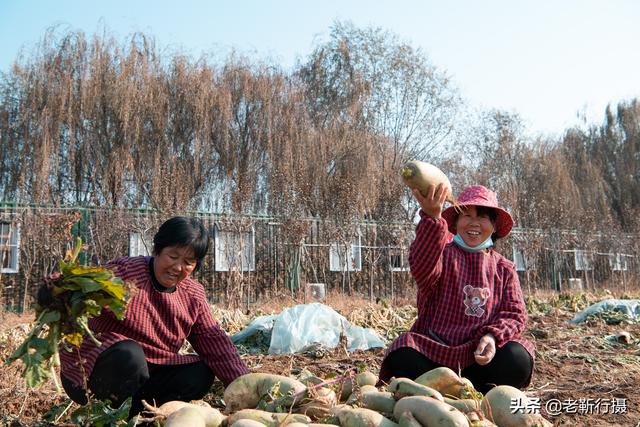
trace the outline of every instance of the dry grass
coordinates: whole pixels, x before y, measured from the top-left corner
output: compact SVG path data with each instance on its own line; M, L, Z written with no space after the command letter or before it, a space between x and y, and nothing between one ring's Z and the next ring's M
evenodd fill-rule
M640 387L640 324L608 324L604 319L595 319L576 326L566 323L578 311L607 295L570 295L540 294L529 299L530 319L526 336L536 342L537 359L533 382L526 392L541 399L543 414L546 402L556 399L564 403L579 399L594 402L598 399L609 401L615 398L626 399L626 413L607 414L577 406L576 412L547 417L556 425L579 426L635 426L640 419L640 397L637 392ZM303 354L273 356L261 354L243 356L252 371L268 372L286 375L297 374L303 367L320 377L343 372L353 368L378 371L384 350L360 351L349 354L341 346L333 350ZM68 402L64 394L58 394L52 381L35 390L28 390L24 387L17 366L2 366L0 376L0 425L28 426L43 425L64 425L39 423L40 418L52 405ZM339 294L330 294L326 303L347 317L352 323L373 328L389 340L410 326L416 313L409 301L396 301L393 307L383 301L376 303ZM226 329L231 333L238 331L256 314L277 313L283 309L305 301L283 297L255 306L249 315L240 311L226 311L214 306L214 312ZM1 317L0 336L0 353L4 361L26 332L26 323L32 320L32 315L19 316L5 312ZM630 332L634 338L629 344L615 342L609 338L622 330ZM218 383L205 399L216 405L222 389Z
M530 320L527 333L531 339L536 341L536 351L537 361L533 382L529 388L530 394L539 397L543 405L554 398L564 403L581 399L593 403L600 399L607 402L617 398L626 400L626 413L619 414L603 413L584 407L571 414L565 410L562 415L550 418L556 425L603 426L635 426L640 420L640 334L640 323L611 324L618 320L615 316L607 319L593 318L580 325L567 324L576 312L608 295L598 295L581 294L547 297L545 302L536 309L530 309ZM612 337L624 330L630 332L634 338L628 344L616 342ZM640 298L637 293L626 297Z

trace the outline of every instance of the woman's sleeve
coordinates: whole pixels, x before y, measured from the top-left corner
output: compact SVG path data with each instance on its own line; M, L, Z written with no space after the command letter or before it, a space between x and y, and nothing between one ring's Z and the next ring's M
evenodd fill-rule
M212 370L215 376L221 380L225 387L235 379L240 376L250 372L246 365L241 359L236 348L226 333L214 319L206 302L200 304L200 312L198 316L198 320L194 325L188 338L194 349L202 359Z
M489 333L493 335L496 341L496 345L500 347L521 335L525 327L528 317L526 307L517 274L513 266L505 268L505 275L504 288L501 300L491 322L480 329L480 336Z
M421 219L416 229L416 236L410 247L409 258L410 271L417 283L418 287L420 293L425 293L432 289L438 281L442 270L442 255L444 247L450 240L449 234L446 221L442 218L437 220L432 218L420 211Z

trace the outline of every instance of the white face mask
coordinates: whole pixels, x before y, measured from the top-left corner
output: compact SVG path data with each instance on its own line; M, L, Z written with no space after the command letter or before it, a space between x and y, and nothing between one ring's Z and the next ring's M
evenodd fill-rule
M467 245L459 234L455 234L453 241L458 245L467 251L472 252L479 252L484 249L491 247L494 243L490 235L484 242L474 247L471 247Z

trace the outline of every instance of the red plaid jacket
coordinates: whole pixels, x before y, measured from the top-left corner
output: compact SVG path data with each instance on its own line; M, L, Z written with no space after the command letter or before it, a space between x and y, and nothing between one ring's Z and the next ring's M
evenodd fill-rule
M410 248L409 261L411 272L417 282L418 290L417 300L418 316L410 331L398 337L389 347L386 354L402 347L410 347L420 352L433 361L457 371L475 363L474 352L481 337L490 332L495 338L497 347L501 347L509 341L519 342L534 357L534 345L521 336L528 318L518 277L513 263L492 249L487 252L476 253L465 251L453 242L444 219L435 220L420 212L422 218L416 229L416 236ZM380 380L388 382L390 375L389 368L383 361L380 373Z
M154 288L149 267L149 257L123 257L113 261L105 266L114 270L114 274L124 280L133 282L137 288L127 307L125 319L121 321L117 320L111 311L105 309L99 317L90 319L89 326L103 344L98 347L88 338L84 339L79 349L75 346L73 352L60 348L62 374L77 385L83 386L83 371L89 376L100 353L113 344L123 340L133 340L142 346L147 362L167 365L191 363L202 360L226 386L237 377L249 372L226 333L213 318L202 285L189 277L178 284L175 291L170 293L159 292ZM183 355L178 353L185 340L189 341L198 354Z

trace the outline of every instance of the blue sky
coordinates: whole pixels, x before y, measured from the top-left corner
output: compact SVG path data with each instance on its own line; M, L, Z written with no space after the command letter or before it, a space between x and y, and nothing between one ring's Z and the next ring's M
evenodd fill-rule
M402 39L423 50L435 65L446 71L472 106L516 111L524 118L531 132L558 133L575 122L578 110L583 112L590 121L601 122L606 104L640 96L640 24L640 2L633 0L462 0L454 2L423 0L366 1L352 0L294 1L290 0L178 1L107 0L100 2L69 0L0 0L0 71L7 71L21 48L29 49L38 41L48 27L57 23L92 35L102 21L113 34L121 38L136 30L154 35L161 47L180 48L198 58L202 52L215 52L233 47L263 57L271 57L287 68L311 51L315 40L325 38L334 19L349 20L358 26L378 26L394 32Z

